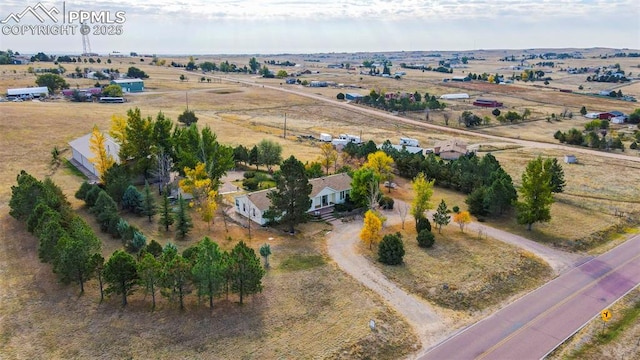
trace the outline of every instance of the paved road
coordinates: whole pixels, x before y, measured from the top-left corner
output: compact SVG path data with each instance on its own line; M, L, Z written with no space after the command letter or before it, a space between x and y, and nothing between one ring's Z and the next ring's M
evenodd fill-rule
M567 272L540 288L472 326L467 328L429 351L419 359L538 359L542 358L611 304L640 284L640 236L636 236L614 249Z

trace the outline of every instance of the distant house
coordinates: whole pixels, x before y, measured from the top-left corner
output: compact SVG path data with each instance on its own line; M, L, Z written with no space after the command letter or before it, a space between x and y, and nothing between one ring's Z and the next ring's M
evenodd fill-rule
M120 79L116 80L111 80L110 84L119 85L125 93L136 92L140 92L144 91L144 81L141 79Z
M27 88L15 88L7 90L7 99L20 98L33 98L46 97L49 93L48 87L29 87Z
M96 156L90 149L90 139L93 133L90 133L71 141L69 144L72 150L72 157L71 162L80 170L84 172L88 172L98 177L101 175L90 160ZM113 138L106 134L104 134L105 140L105 148L108 155L112 156L117 164L119 161L119 155L120 147Z
M351 189L351 177L345 173L341 173L324 177L308 180L312 186L312 190L310 196L312 202L311 206L307 212L311 214L332 208L335 204L344 203ZM261 225L265 225L267 221L264 217L264 212L270 207L271 201L266 195L274 189L267 189L242 195L235 197L235 211L239 214Z
M495 107L493 108L502 107L503 103L495 100L483 99L476 99L473 103L474 106L487 107Z
M455 76L451 78L451 81L464 82L465 82L472 81L470 80L472 79L467 76Z
M613 118L617 117L621 117L626 118L626 115L623 113L619 111L611 111L607 112L604 112L599 114L598 117L600 119L606 120L610 120Z
M101 94L102 92L102 88L98 87L92 87L94 88L73 89L66 89L62 90L62 92L63 96L67 96L68 97L72 96L75 91L76 91L81 95L88 96Z
M594 119L599 119L599 117L600 113L592 112L584 115L585 118Z
M564 162L568 164L573 164L577 163L577 158L573 155L565 155L564 158Z
M364 96L360 94L354 93L346 93L345 95L345 99L348 100L358 100L363 98Z
M314 81L316 80L310 82L310 84L311 87L327 87L328 85L329 84L325 81Z
M444 160L453 160L457 159L462 156L466 155L468 153L467 144L461 140L455 139L449 139L451 140L441 141L437 142L434 147L434 153Z

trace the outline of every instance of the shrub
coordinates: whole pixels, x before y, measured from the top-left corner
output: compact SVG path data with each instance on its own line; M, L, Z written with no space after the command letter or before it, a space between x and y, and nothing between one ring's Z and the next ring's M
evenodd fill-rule
M395 234L389 234L384 236L379 246L378 253L379 261L385 264L390 265L397 265L402 263L405 252L402 241L402 236L399 232Z
M247 179L252 178L256 176L256 173L253 171L246 171L243 175L244 178Z
M392 210L394 207L394 202L393 198L386 196L382 196L379 201L378 204L382 209L387 210Z
M94 206L102 190L99 186L93 186L85 195L84 200L86 204L90 208Z
M242 184L245 189L250 191L257 190L259 185L259 181L257 178L253 177L252 178L248 178L244 180L243 180Z
M428 248L432 247L435 241L435 239L434 235L430 231L424 230L417 235L417 241L419 246L424 248Z
M80 200L85 200L87 193L95 187L97 187L96 185L92 185L85 181L84 181L78 190L75 194L75 197Z
M337 95L337 99L339 100L343 100L345 99L345 95L342 93L338 93Z
M634 149L634 150L638 148L637 142L635 141L630 144L630 149Z
M452 209L453 212L456 213L460 212L460 210L459 206L455 205L457 206L453 206Z
M424 230L431 231L432 228L431 225L430 221L425 217L420 217L417 219L416 226L416 232L419 233Z

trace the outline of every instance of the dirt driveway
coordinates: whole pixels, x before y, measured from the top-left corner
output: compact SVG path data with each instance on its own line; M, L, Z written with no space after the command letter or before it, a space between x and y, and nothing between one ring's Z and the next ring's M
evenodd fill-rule
M362 218L355 221L343 223L340 219L333 222L333 229L327 236L327 244L328 252L331 257L341 269L363 284L377 293L407 320L422 343L423 348L422 352L449 336L456 329L451 320L440 314L426 301L406 292L388 279L364 257L358 254L356 246L359 240L359 236L362 226ZM553 269L556 275L573 268L587 261L587 257L550 248L520 236L516 235L478 223L472 223L467 226L472 231L481 231L485 234L496 239L522 248L533 253L548 263ZM384 214L387 218L387 224L391 225L400 223L400 215L394 211L389 211ZM397 204L401 204L401 200L395 200Z

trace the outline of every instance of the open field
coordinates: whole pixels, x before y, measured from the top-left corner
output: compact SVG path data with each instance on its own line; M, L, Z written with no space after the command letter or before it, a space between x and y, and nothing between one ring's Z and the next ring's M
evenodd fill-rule
M185 73L189 81L179 81L180 69L150 65L130 60L116 60L110 65L125 73L128 66L137 66L152 76L145 83L146 93L127 95L128 104L73 103L62 100L0 104L0 157L3 161L0 180L0 289L0 330L0 353L19 358L47 357L52 358L139 357L173 358L177 354L189 358L396 358L416 350L417 340L404 321L375 295L341 272L327 258L323 237L329 226L315 223L302 228L304 234L291 238L276 231L256 230L248 244L255 249L268 240L272 247L271 267L264 281L264 291L239 308L234 299L218 301L212 313L191 294L184 313L162 298L157 312L149 312L150 300L137 292L128 308L122 310L113 298L99 305L96 284L90 284L86 294L78 298L76 287L58 285L49 265L38 263L35 240L8 216L8 199L17 174L22 168L39 178L51 174L78 209L82 204L72 197L82 180L64 167L54 171L49 167L50 151L55 145L66 150L68 141L88 133L94 124L107 131L112 114L124 116L129 108L139 107L144 116L155 116L160 110L174 120L187 106L199 116L198 126L209 125L224 144L252 146L265 137L283 145L283 157L294 155L304 162L318 159L318 142L297 139L298 134L318 136L320 132L362 134L363 140L396 140L401 136L416 138L427 148L438 140L450 138L449 134L401 124L332 106L304 97L215 79L220 74ZM578 165L564 165L567 187L552 209L552 222L534 225L534 232L527 232L510 218L490 223L539 241L555 242L580 239L619 220L612 214L616 208L626 212L640 211L640 193L637 181L638 163L615 161L580 155ZM431 300L433 289L446 282L472 292L482 285L473 279L480 269L493 269L498 276L522 269L520 260L528 256L490 240L461 236L453 225L436 238L435 254L417 247L414 234L405 236L408 267L384 269L393 280ZM637 104L568 94L521 85L480 87L474 90L442 83L443 74L410 70L402 81L358 74L344 70L327 71L325 64L309 63L307 67L322 72L302 77L358 85L360 89L328 88L298 88L333 99L339 91L367 93L372 89L440 94L466 91L474 96L502 98L510 109L532 108L534 118L561 112L565 106L576 114L584 99L594 100L588 110L632 110ZM508 146L469 135L461 138L471 144L482 144L482 150L495 147L494 154L518 185L525 163L537 155L563 157L561 152ZM491 127L479 131L513 137L553 142L553 131L583 125L583 118L558 122L535 121L531 123ZM208 234L224 248L231 248L237 240L247 239L247 230L231 223L227 235L219 217L210 232L200 220L188 240L177 243L181 250ZM26 74L27 66L0 66L0 89L34 85L35 75ZM151 240L174 241L172 233L167 234L141 218L130 218ZM441 198L464 209L464 195L437 187L431 204L436 207ZM472 63L463 71L495 73L498 67L509 65L489 59ZM406 179L394 179L400 186L391 196L410 201L411 193ZM449 102L452 127L457 127L457 115L471 105ZM280 80L263 79L248 75L225 76L279 86ZM104 255L108 255L122 244L104 236ZM504 299L498 296L478 302L475 308L489 308ZM541 267L534 279L526 280L528 289L548 276ZM72 87L92 86L95 81L68 79ZM621 89L640 98L640 89L636 82ZM427 279L435 260L442 271L437 278ZM577 90L576 78L552 74ZM380 331L373 334L366 325L370 318L376 318ZM608 59L629 67L632 59ZM433 112L432 122L443 123L440 113ZM201 57L199 61L221 61L219 57ZM468 271L451 272L461 262ZM79 211L95 227L92 215ZM213 78L211 83L197 81L201 76ZM229 59L245 65L247 57ZM287 138L282 137L286 113ZM405 227L414 228L410 216Z

